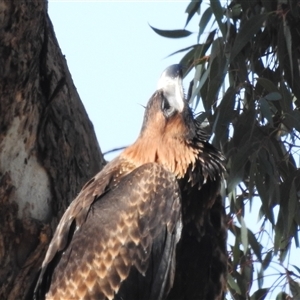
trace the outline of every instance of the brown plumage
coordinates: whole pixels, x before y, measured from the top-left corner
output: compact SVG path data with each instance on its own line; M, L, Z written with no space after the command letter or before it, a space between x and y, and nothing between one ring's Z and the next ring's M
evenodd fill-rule
M66 211L58 226L45 257L35 292L36 299L138 299L221 299L223 293L226 274L226 229L224 225L224 211L221 198L219 194L223 171L222 156L214 147L209 144L183 96L181 66L174 65L165 70L159 82L158 88L148 103L140 136L134 144L126 149L85 185L82 190Z

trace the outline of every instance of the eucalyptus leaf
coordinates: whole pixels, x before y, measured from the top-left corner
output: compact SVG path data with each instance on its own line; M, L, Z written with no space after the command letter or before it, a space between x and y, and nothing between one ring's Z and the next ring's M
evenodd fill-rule
M266 270L269 266L272 260L274 252L273 254L273 251L268 251L264 259L263 258L262 266L263 270Z
M300 286L299 282L298 282L294 280L289 276L289 281L288 279L289 283L290 289L294 298L295 299L299 299L300 297Z
M240 288L236 282L235 281L233 277L229 274L228 275L228 283L231 288L237 293L241 294L241 292Z
M225 26L222 21L224 14L224 9L221 5L220 1L218 0L210 0L210 6L214 15L216 19L220 30L224 38L226 34Z
M272 113L270 109L270 107L268 103L265 98L260 98L262 99L259 99L261 113L263 118L266 118L268 122L273 128L273 122Z
M202 0L192 0L189 4L186 10L186 14L187 12L188 14L187 20L185 26L186 27L194 15L200 8L200 6L202 2Z
M272 92L278 92L278 89L277 88L272 81L266 78L261 78L263 77L256 79L259 84L269 92L271 93Z
M243 49L246 45L262 26L263 22L267 19L268 14L261 14L254 16L246 21L240 29L238 33L232 48L230 59L230 61L233 61L238 53Z
M275 300L290 300L288 299L292 300L290 296L288 294L284 292L279 292L277 295Z
M199 25L198 42L199 42L200 37L203 33L208 24L211 19L212 15L212 11L211 7L208 7L202 15L200 21Z
M291 76L293 80L293 66L292 49L292 38L290 28L288 24L287 23L286 19L284 17L283 22L283 30L285 38L288 55L290 64Z
M245 255L247 253L248 245L248 230L245 222L243 217L241 217L241 238L244 250L243 250Z
M164 30L158 29L149 25L157 34L163 37L172 38L183 38L188 36L192 34L193 33L189 31L184 29L172 30Z
M282 97L280 93L276 92L272 92L268 94L264 97L266 100L272 101L276 101L282 99Z
M266 297L270 289L268 288L263 288L261 289L260 289L256 291L251 295L250 300L264 300Z
M252 231L249 228L248 230L248 239L249 243L251 246L255 254L260 262L262 262L261 252L262 246L260 245Z

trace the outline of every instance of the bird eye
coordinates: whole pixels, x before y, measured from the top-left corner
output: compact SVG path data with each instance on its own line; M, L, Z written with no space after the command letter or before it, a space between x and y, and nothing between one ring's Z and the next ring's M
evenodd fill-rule
M174 114L175 110L175 108L171 106L170 105L167 99L165 98L163 98L162 103L162 109L164 116L168 118Z

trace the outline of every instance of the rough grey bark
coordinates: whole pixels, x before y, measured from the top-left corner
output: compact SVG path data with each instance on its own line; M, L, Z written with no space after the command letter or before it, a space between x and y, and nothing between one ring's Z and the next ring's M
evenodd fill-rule
M104 160L97 142L92 125L80 100L55 36L51 22L47 14L47 2L43 0L0 0L0 299L23 299L31 293L30 289L35 279L49 241L59 219L72 199L76 196L83 184L103 167Z

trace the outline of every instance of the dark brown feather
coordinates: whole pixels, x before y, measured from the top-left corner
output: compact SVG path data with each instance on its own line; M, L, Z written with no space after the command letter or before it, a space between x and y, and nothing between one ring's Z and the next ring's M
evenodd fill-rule
M179 189L175 176L157 164L151 163L143 165L124 177L120 183L112 187L109 193L95 199L88 212L85 222L78 226L74 217L76 228L67 248L62 251L58 250L59 261L52 273L47 270L54 261L43 264L43 278L51 277L51 284L46 299L107 299L118 298L119 293L125 299L131 299L132 294L139 297L135 299L159 299L160 295L164 293L164 287L157 278L170 276L171 264L174 255L175 247L168 249L170 241L174 245L178 242L180 226L180 208ZM97 176L94 180L86 186L78 197L83 197L84 193L92 192L98 184L102 182L102 176ZM126 286L126 280L131 277L139 281L140 288L133 290L128 290ZM163 183L166 187L161 195L159 189L155 190L155 186ZM73 215L70 208L65 215L64 220Z

